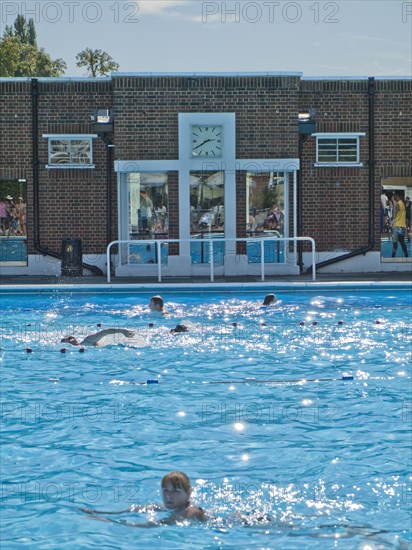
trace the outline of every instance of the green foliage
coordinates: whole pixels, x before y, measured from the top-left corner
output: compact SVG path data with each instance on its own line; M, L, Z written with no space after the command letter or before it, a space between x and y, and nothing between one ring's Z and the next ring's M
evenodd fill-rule
M14 36L18 37L21 41L23 43L28 43L28 23L23 15L18 15L15 21L14 26L15 30L14 32Z
M0 180L0 199L5 197L9 195L15 199L21 196L26 200L27 191L27 187L26 183L20 182L17 180L11 179L13 180Z
M28 39L28 43L35 47L37 47L37 38L36 31L33 19L28 20L28 27L27 31Z
M65 73L66 63L61 59L54 60L45 52L44 48L37 48L36 29L32 18L27 22L24 16L19 15L14 24L14 28L7 26L0 41L0 77L58 77Z
M114 71L118 71L119 65L112 58L109 54L100 49L92 50L91 48L87 48L76 55L77 65L79 67L86 67L89 76L95 77L96 76L105 76Z

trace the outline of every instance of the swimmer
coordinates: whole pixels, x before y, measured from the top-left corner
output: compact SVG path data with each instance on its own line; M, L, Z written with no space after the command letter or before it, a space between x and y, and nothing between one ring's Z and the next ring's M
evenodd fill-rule
M266 295L262 304L264 306L266 306L274 304L278 302L278 300L274 294L269 294L267 295Z
M186 325L180 324L179 323L176 327L170 330L171 333L177 333L188 332L189 330L189 329Z
M159 312L165 314L169 313L168 311L164 310L164 303L163 298L159 295L157 295L150 298L149 307L152 312Z
M178 471L174 471L165 475L161 482L163 502L167 510L172 510L172 515L168 518L171 523L183 519L194 519L199 521L203 521L207 518L203 509L194 505L190 502L190 498L192 491L191 483L188 477L185 473Z
M135 334L135 332L125 329L108 328L110 329L105 329L96 333L91 334L87 336L80 342L73 336L67 336L61 339L61 342L70 344L76 346L104 346L102 339L108 336L121 334L128 338L132 338Z
M99 519L105 521L114 521L112 519L96 516L94 514L119 514L129 512L145 512L162 511L167 510L172 512L170 516L158 522L135 523L121 522L131 526L148 527L163 524L172 524L184 520L189 520L206 521L207 518L204 510L191 502L190 498L192 491L191 483L188 477L185 473L178 471L174 471L165 475L161 481L161 485L163 501L164 506L153 505L143 506L132 505L129 509L116 512L106 512L81 508L81 510L93 516L93 519Z

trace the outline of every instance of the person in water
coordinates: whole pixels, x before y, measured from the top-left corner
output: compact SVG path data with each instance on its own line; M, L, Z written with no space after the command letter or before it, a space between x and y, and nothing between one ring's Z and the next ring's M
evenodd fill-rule
M273 305L278 302L278 300L274 294L270 294L266 295L262 304L264 306Z
M172 471L164 476L161 483L163 506L153 505L144 506L132 505L129 509L116 512L107 512L90 509L81 509L82 511L92 515L96 519L101 519L104 521L116 521L107 518L96 516L96 514L103 514L105 515L118 514L129 512L139 512L162 511L167 510L171 512L170 516L158 522L135 523L125 522L121 522L128 525L144 527L152 526L158 524L172 524L184 520L190 520L205 521L207 518L204 510L192 503L190 499L192 491L191 483L189 478L184 472L178 471Z
M116 335L120 334L128 338L132 338L134 336L135 332L126 329L108 328L110 329L105 329L96 333L91 334L87 336L80 342L73 336L67 336L61 339L61 342L70 344L76 346L102 346L105 344L101 341L107 336Z
M190 500L192 489L190 481L188 477L185 473L178 471L173 471L164 476L161 483L163 502L166 509L172 511L172 515L168 518L172 523L181 519L194 519L199 521L203 521L207 518L203 509L193 504Z
M175 325L177 326L169 331L172 333L176 333L189 332L189 327L183 324L182 324Z
M155 295L157 296L153 296L150 298L149 307L152 312L159 312L165 314L170 313L164 309L164 303L163 298L159 295Z

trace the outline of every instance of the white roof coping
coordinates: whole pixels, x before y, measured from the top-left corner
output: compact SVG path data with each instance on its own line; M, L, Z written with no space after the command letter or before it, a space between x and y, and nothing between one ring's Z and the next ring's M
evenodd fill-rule
M379 76L375 77L375 80L412 80L412 75L403 76Z
M225 76L235 77L233 76L249 76L253 77L258 76L294 76L301 77L303 73L301 72L124 72L119 72L115 73L112 73L112 77L123 77L127 76L144 77L173 77L177 76L190 77L214 76L218 77Z
M300 80L319 81L332 81L337 80L335 81L362 80L367 80L372 77L376 80L411 80L412 76L372 76L371 77L365 76L302 76Z
M68 82L109 82L112 78L125 77L173 77L177 76L188 77L202 77L206 76L221 77L276 77L295 76L304 81L354 81L367 80L372 77L364 76L303 76L303 72L191 72L139 72L120 72L118 73L112 73L111 76L101 77L4 77L0 77L0 82L29 82L34 78L40 82L57 82L61 83ZM374 76L374 80L393 81L412 80L412 75L407 75L403 76Z
M34 78L40 82L95 82L101 82L110 81L112 77L66 77L61 77L0 77L0 82L31 82Z

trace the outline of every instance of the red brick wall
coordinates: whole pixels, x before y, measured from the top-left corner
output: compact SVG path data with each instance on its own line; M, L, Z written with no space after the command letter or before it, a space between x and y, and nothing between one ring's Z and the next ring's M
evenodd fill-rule
M116 121L116 155L124 160L135 159L145 160L178 158L178 114L194 112L236 112L236 126L237 158L297 158L297 148L298 78L256 77L138 77L114 77L114 106Z
M376 145L377 177L380 185L380 179L386 177L399 177L412 176L412 81L376 81L376 112L375 116L376 124Z
M171 170L168 174L168 198L169 236L170 239L179 239L179 188L178 173ZM169 247L169 254L174 255L179 255L179 247L178 243L171 243Z
M301 162L303 224L302 234L315 238L318 251L347 248L353 250L367 246L369 237L369 106L368 81L317 81L303 80L301 84L300 105L302 110L311 108L316 109L317 132L365 132L365 137L360 138L360 160L364 166L359 168L317 168L313 166L316 159L316 139L309 136L303 147ZM380 249L379 216L380 208L381 178L387 171L392 175L410 175L412 171L410 148L412 140L412 123L411 116L412 90L411 81L381 81L377 80L375 94L375 175L374 180L375 206L374 219L375 241L374 251Z
M30 83L20 81L18 82L0 82L0 180L15 179L26 179L28 183L27 196L27 232L32 235L33 220L32 198L32 161L31 128L32 124L31 109Z
M100 138L93 139L94 170L47 170L47 141L41 134L66 133L93 133L90 115L95 108L113 108L115 118L114 159L130 160L173 159L178 158L178 114L192 112L236 112L236 158L298 158L298 110L316 108L317 132L366 132L361 141L361 168L315 168L315 138L309 136L304 144L301 162L303 235L314 237L319 251L338 248L355 249L368 245L368 213L369 165L368 138L368 81L301 80L296 77L259 77L187 76L149 77L129 76L97 81L64 80L49 82L39 81L39 125L38 129L40 221L41 244L59 252L62 238L72 237L82 239L85 254L99 254L105 252L107 211L106 188L106 146ZM378 81L375 96L376 163L375 170L375 232L377 236L375 250L379 249L379 204L381 177L412 175L410 148L412 141L412 81ZM0 179L26 178L28 183L28 217L29 251L33 253L33 186L31 133L32 129L30 81L4 82L0 82ZM169 173L170 211L170 237L178 237L178 182L176 173ZM237 174L237 213L238 235L243 235L245 228L244 196L245 176ZM117 238L117 207L116 176L112 171L112 239Z
M246 171L236 171L236 215L237 237L238 238L246 237L246 226L249 213L246 212ZM243 242L238 242L236 246L237 254L246 254L246 244Z
M90 170L71 170L45 169L48 162L48 140L42 138L42 134L55 134L94 133L90 116L95 108L110 108L112 99L111 82L75 81L63 81L57 82L38 82L38 127L40 244L60 253L61 240L65 238L82 238L84 254L104 251L106 244L107 203L106 198L106 146L100 138L93 139L93 161L97 168ZM31 85L27 82L1 83L2 112L1 133L0 178L23 177L27 179L27 201L28 209L27 222L29 253L34 253L33 240L33 195ZM113 172L112 183L113 235L117 235L117 205L116 178Z
M38 108L39 150L40 165L39 170L40 233L42 242L51 248L59 250L61 239L66 237L81 238L85 254L104 251L106 244L106 227L107 211L106 188L106 146L100 138L93 139L93 162L97 168L89 170L70 170L46 169L48 153L48 140L40 137L44 134L94 134L90 116L95 108L111 108L111 86L110 82L84 82L40 83ZM117 236L117 210L116 177L112 173L112 209L115 214L112 225L112 234Z

